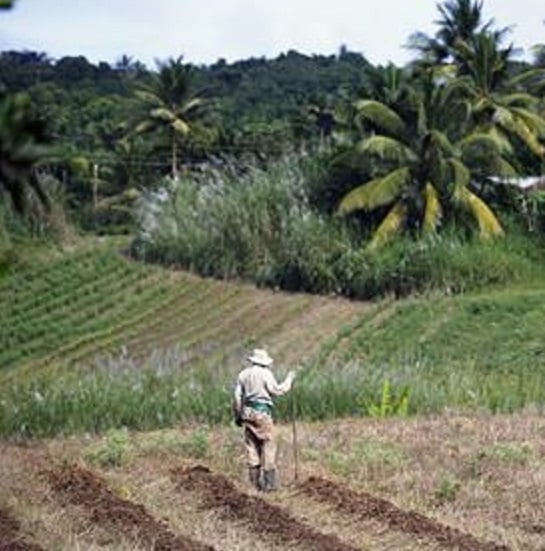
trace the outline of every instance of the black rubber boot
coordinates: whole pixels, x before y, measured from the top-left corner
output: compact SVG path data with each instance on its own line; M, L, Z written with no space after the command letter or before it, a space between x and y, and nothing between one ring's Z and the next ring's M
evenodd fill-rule
M263 490L267 492L274 491L278 490L277 484L276 473L276 469L272 469L264 471L264 483Z
M249 479L251 483L257 490L262 491L263 487L261 480L261 467L259 466L252 466L254 467L249 467Z

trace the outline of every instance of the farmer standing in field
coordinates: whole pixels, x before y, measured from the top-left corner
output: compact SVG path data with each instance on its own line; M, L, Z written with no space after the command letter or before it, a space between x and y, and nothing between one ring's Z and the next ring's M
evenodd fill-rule
M296 373L291 370L284 381L279 384L270 368L274 362L265 349L254 349L248 358L250 365L240 372L235 385L233 406L236 425L244 427L244 439L249 469L250 482L257 490L270 491L277 489L276 468L275 462L276 456L276 446L272 413L274 405L273 398L286 393L290 390Z

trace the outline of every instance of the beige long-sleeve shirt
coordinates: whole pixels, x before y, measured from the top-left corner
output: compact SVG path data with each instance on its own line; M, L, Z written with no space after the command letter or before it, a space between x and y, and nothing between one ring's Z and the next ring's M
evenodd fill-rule
M272 371L268 368L256 365L253 365L244 369L239 375L236 382L234 393L235 404L238 410L247 402L262 402L272 406L274 397L287 393L291 389L293 376L288 375L282 383L278 383Z

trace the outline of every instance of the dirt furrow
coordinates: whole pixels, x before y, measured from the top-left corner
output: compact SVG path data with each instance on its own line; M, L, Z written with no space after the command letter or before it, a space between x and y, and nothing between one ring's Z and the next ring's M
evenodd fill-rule
M181 535L177 536L171 532L165 523L157 520L147 512L143 506L124 499L114 494L102 478L90 471L76 465L68 465L56 470L50 471L46 474L52 489L65 500L72 504L81 506L88 511L91 522L101 525L105 525L119 531L127 537L137 539L158 551L176 550L183 551L213 551L213 547L204 544Z
M317 551L354 551L356 548L341 541L333 534L325 534L297 520L283 509L258 497L247 494L237 489L235 485L224 476L212 473L207 467L201 466L187 468L175 468L171 470L171 475L176 485L182 489L198 493L205 507L213 509L221 509L223 517L236 521L242 521L250 524L254 530L275 540L292 545L296 544Z
M403 510L387 500L362 492L356 492L346 487L331 481L318 477L311 477L300 486L300 491L316 500L330 504L344 513L360 517L364 519L373 518L378 520L386 525L391 529L398 530L416 537L435 540L446 548L462 551L509 551L510 548L505 545L492 542L483 542L471 535L449 526L444 525L432 519L414 511Z
M0 551L42 551L41 547L35 544L26 542L23 536L20 532L20 523L7 511L0 508Z

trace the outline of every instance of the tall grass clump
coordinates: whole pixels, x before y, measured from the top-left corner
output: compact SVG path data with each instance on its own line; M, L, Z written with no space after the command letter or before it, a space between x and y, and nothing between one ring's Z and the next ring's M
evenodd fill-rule
M124 356L112 358L107 362L97 362L92 368L88 367L81 372L76 369L57 375L38 375L28 380L11 382L0 390L0 436L20 438L50 436L83 432L102 432L123 427L144 430L169 427L181 421L193 421L211 423L227 422L231 418L230 403L235 370L229 370L229 362L223 358L216 364L195 363L189 366L183 365L187 360L187 355L177 349L150 356L142 365L135 366L131 359Z
M203 275L227 279L238 278L253 280L260 284L327 293L337 287L330 260L346 245L347 239L341 224L326 219L311 209L306 193L306 173L302 162L290 158L272 165L265 169L254 166L236 167L227 164L220 169L209 169L205 173L185 177L178 181L167 181L158 192L148 192L140 203L137 215L140 229L132 249L140 258L184 267Z

